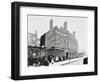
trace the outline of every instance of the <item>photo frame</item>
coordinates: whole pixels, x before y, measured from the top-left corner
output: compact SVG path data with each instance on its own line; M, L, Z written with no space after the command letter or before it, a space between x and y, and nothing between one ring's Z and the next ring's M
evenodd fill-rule
M21 2L20 2L12 2L11 7L11 78L15 80L35 79L48 78L68 77L79 76L97 75L97 21L97 7L93 6L89 6L71 5L54 4L42 3Z

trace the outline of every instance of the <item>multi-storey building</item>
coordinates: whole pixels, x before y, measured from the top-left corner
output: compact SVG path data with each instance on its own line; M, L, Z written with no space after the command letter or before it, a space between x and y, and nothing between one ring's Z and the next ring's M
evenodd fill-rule
M38 58L36 57L40 56L40 39L38 38L37 31L34 33L28 33L27 44L28 42L27 48L28 46L28 66L31 65L33 65L33 58ZM42 49L42 51L43 51L43 50Z
M28 33L28 46L38 46L39 48L40 44L40 39L38 38L37 31L34 33Z
M57 53L59 56L60 53L62 56L64 52L66 56L67 55L70 54L70 57L76 57L77 56L78 48L78 41L76 39L75 35L75 31L72 33L69 32L67 28L67 22L64 22L63 27L61 26L59 29L58 26L53 26L53 21L51 18L50 22L50 26L49 31L42 36L41 35L41 39L40 42L41 40L40 44L41 46L45 46L47 50L48 49L49 50L53 48L54 49L56 49L56 51L60 51L61 52L62 49L63 53L62 54L60 52L59 54Z

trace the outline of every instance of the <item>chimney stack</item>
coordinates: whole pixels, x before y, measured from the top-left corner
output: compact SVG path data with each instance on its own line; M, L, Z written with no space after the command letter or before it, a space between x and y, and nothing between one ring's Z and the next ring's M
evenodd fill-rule
M63 26L66 31L67 31L67 22L65 21Z
M37 34L37 29L35 32L36 37L35 35L35 44L37 47L37 39L38 35Z
M35 33L37 37L37 29L35 32Z
M75 38L75 31L73 31L73 35Z
M50 31L53 27L53 19L51 19L50 22Z

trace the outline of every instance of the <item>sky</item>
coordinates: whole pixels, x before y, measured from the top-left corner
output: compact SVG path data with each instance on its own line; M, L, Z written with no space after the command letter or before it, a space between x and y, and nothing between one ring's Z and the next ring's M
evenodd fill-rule
M65 20L67 23L67 28L71 34L72 33L73 33L74 30L76 34L76 36L75 36L78 41L79 49L81 51L87 51L88 39L88 18L86 17L75 17L75 16L73 17L69 16L71 17L65 16L57 16L43 15L38 15L30 14L32 15L28 15L28 32L31 33L35 33L36 29L37 31L39 39L40 37L40 36L47 32L49 29L50 23L50 19L53 19L53 26L58 26L59 29L61 25L62 27L64 23Z

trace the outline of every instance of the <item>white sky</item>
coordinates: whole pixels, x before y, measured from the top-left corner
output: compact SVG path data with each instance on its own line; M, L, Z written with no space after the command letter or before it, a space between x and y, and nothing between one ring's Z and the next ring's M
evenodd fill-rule
M45 16L41 15L43 16L37 15L28 15L28 32L31 33L35 33L36 29L38 33L38 35L39 39L41 35L45 33L49 30L50 23L50 19L53 19L53 26L57 26L56 25L60 28L60 26L63 26L64 21L67 21L68 24L67 25L68 30L69 30L72 34L74 30L76 33L76 39L78 40L79 50L86 51L87 51L88 39L88 18L84 17L69 17L65 16L67 17L57 16Z

